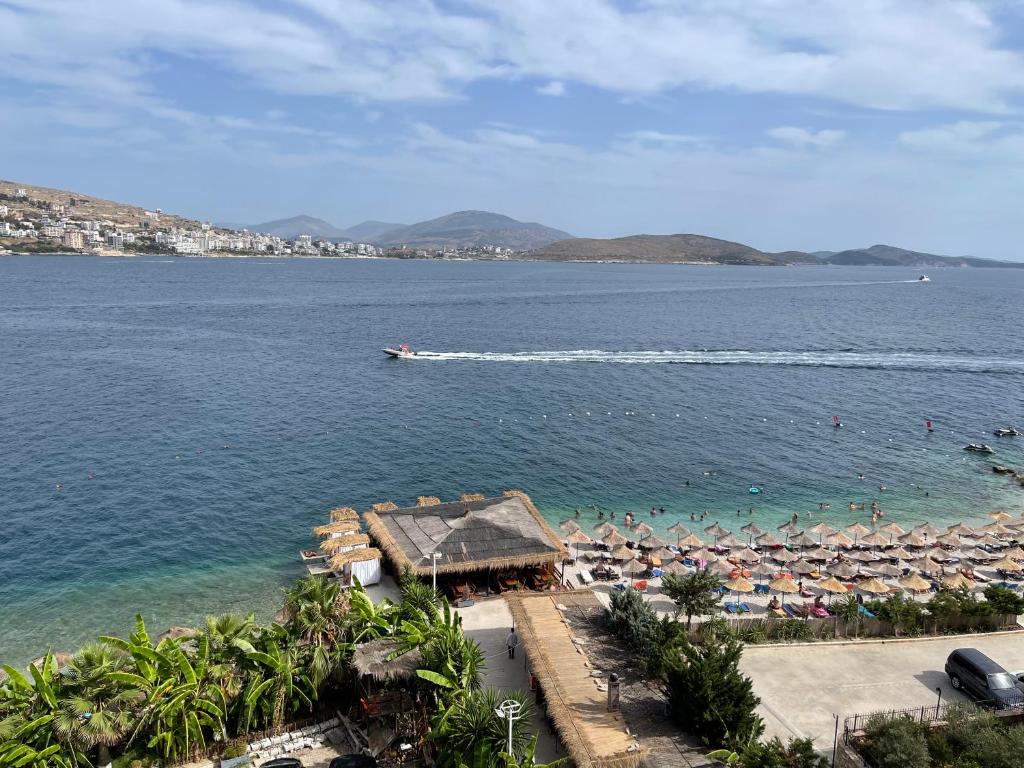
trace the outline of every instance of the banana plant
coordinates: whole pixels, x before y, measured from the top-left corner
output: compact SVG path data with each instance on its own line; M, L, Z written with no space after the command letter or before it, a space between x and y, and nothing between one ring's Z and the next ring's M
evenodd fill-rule
M294 710L304 706L310 709L317 694L317 687L311 677L307 674L297 649L288 643L287 631L281 625L274 625L260 650L254 650L246 655L250 665L249 681L242 695L241 730L246 731L261 723L269 723L277 728L283 724L287 706Z

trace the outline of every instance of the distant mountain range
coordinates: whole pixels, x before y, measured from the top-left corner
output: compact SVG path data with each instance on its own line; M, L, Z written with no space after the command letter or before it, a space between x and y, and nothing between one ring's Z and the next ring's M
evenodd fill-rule
M931 267L954 266L1024 268L1024 263L999 261L968 257L950 257L908 250L886 245L875 245L868 248L839 251L821 251L809 253L799 251L765 252L743 244L694 234L640 235L609 239L579 238L561 241L533 250L527 257L540 260L567 261L610 261L640 263L698 263L768 265L818 264L823 265Z
M518 250L531 250L571 237L568 233L539 224L522 222L500 214L472 210L456 212L441 217L396 229L377 236L373 243L384 246L408 246L414 248L437 247L467 247L491 245Z

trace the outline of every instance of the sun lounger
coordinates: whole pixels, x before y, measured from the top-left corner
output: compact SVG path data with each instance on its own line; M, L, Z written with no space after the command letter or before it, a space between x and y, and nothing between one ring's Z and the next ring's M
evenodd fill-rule
M823 606L812 606L814 605L808 607L808 613L812 616L819 618L827 618L831 616L828 610Z
M875 618L875 615L863 605L858 605L858 610L859 614L867 618Z
M757 584L754 588L755 594L764 595L768 595L770 591L769 586L765 584Z
M751 610L748 604L744 602L738 603L737 608L739 613L750 613Z
M793 618L802 618L792 604L786 604L782 606L782 609L788 617Z
M769 613L779 617L785 618L787 615L784 610L780 607L775 609L769 609Z
M637 580L633 585L634 589L640 592L646 592L649 583L645 580Z
M581 570L578 574L579 579L584 585L588 586L594 584L594 577L586 570Z
M737 614L737 607L735 603L731 602L723 602L723 608L727 613L732 614Z

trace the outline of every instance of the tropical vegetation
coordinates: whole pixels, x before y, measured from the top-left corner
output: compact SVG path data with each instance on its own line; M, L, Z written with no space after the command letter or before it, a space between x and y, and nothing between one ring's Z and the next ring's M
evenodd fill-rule
M283 612L269 626L257 623L253 615L209 617L203 626L153 637L141 615L128 638L103 636L67 659L48 654L23 671L4 665L0 677L0 765L30 768L86 768L119 762L175 764L201 753L236 754L253 733L285 726L350 704L354 688L349 661L356 644L384 637L395 639L398 655L417 647L422 655L414 686L431 705L430 735L436 763L456 768L469 759L469 768L534 765L526 717L514 725L512 754L507 753L507 729L494 713L498 694L481 688L484 657L476 643L464 636L456 614L430 589L408 574L402 580L402 600L373 602L359 584L348 590L319 577L304 578L286 591Z

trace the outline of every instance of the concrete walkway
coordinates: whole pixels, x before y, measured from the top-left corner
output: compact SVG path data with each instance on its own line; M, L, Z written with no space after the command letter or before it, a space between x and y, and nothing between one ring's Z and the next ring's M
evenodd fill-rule
M474 606L457 610L461 617L465 634L478 643L485 656L484 686L502 690L515 689L526 692L530 691L525 653L522 647L518 649L514 660L507 659L506 640L512 621L512 616L504 600L499 597L477 602ZM561 749L557 736L550 728L539 707L535 707L533 721L527 730L538 736L536 759L540 762L549 762L566 755Z

